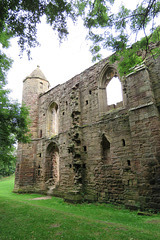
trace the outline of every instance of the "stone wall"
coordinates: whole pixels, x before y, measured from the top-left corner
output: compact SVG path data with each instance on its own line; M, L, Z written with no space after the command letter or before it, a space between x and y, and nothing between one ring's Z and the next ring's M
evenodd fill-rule
M30 104L32 122L31 132L33 136L31 144L27 145L19 145L15 186L15 191L27 191L42 192L62 197L71 202L94 201L121 204L131 208L147 208L160 209L160 119L159 115L160 107L160 80L160 58L155 60L150 56L145 64L135 69L135 71L121 80L123 92L123 102L113 105L108 106L106 98L106 86L114 76L119 76L115 65L110 65L108 60L106 59L96 64L70 80L47 91L47 85L45 93L41 92L32 93L32 98L29 92L34 92L33 84L38 85L42 79L32 78L33 81L26 79L25 84L29 87L24 89L25 102ZM34 100L34 104L29 102Z

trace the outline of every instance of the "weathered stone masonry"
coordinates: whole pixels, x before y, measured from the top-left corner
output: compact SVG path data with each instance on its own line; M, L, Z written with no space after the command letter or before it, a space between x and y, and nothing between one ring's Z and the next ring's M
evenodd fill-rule
M143 209L146 208L160 209L160 58L155 60L150 56L145 63L128 76L121 79L120 78L115 65L110 65L108 60L106 59L96 64L70 80L49 90L49 84L45 77L39 68L24 80L23 100L30 108L32 141L28 144L19 144L18 151L14 192L41 192L65 198L68 201L79 202L84 200L89 201L120 203L133 208L139 207ZM106 86L114 76L118 76L121 82L123 91L123 102L113 105L107 106Z

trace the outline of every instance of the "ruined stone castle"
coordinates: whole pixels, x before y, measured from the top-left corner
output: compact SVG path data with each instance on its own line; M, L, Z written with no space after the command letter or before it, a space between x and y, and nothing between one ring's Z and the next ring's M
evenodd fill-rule
M32 141L26 145L19 142L14 192L39 192L61 197L70 202L76 202L87 201L92 202L96 201L110 203L123 204L128 207L135 208L147 208L160 209L160 57L155 60L150 56L144 64L134 69L132 73L122 78L119 75L116 65L111 65L108 59L103 60L66 82L49 90L49 83L38 66L23 82L23 102L30 108L30 117L32 121L30 128L32 136ZM119 78L122 88L123 101L116 104L109 105L107 101L107 93L106 89L110 81L114 80L115 78Z

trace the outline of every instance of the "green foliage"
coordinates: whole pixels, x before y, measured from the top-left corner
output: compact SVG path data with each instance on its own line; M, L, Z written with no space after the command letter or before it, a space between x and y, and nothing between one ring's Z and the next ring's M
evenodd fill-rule
M7 72L10 68L12 64L12 60L6 56L6 55L3 51L4 48L8 48L10 45L9 41L11 37L11 35L6 27L6 25L3 30L3 31L0 32L0 47L1 45L0 54L0 84L1 86L6 84L6 76Z
M78 15L82 16L87 5L87 2L89 1L86 1L82 0L84 1L77 1L75 4L75 6L78 10Z
M9 46L9 40L12 35L11 35L6 27L5 27L1 33L0 36L0 42L3 48L8 48Z
M4 85L3 82L0 86L0 175L5 176L13 173L15 166L15 156L14 151L15 153L14 145L17 141L24 142L24 143L29 141L30 140L30 136L28 133L29 129L28 128L29 120L28 113L28 109L24 106L22 106L18 103L14 101L14 102L10 100L8 94L9 94L9 90L4 89Z
M15 152L14 145L18 140L26 143L29 139L28 130L28 110L24 106L20 106L17 102L13 102L9 99L8 95L10 91L5 89L6 83L6 78L7 72L11 66L13 60L9 59L1 50L0 55L0 176L5 176L13 173L15 166L15 160L16 158L14 152ZM0 42L3 48L9 47L9 43L10 35L6 29L0 33Z
M109 37L106 37L106 41L104 43L104 48L106 45L106 49L107 47L111 47L114 51L117 51L115 52L123 50L126 48L127 44L126 45L127 41L127 36L126 36L122 34L121 34L116 38L114 38L114 37L111 33Z
M61 40L63 38L68 34L67 27L67 18L69 17L74 20L74 13L72 9L72 4L66 0L53 0L49 1L43 0L27 0L23 1L19 0L10 1L6 0L0 0L0 7L1 11L0 22L0 32L4 32L5 26L7 26L9 32L15 37L15 36L19 38L18 43L21 48L22 52L25 50L27 51L28 55L30 55L30 48L38 45L37 36L37 24L40 23L42 15L46 15L47 21L58 33Z
M30 53L30 48L35 46L38 44L36 36L37 34L37 24L41 22L41 17L45 15L48 23L52 26L52 28L58 32L60 40L67 36L68 32L68 17L75 21L79 15L83 18L85 27L89 29L89 37L92 41L93 45L97 45L98 41L101 46L99 51L103 48L112 48L114 51L118 49L127 48L130 44L130 36L133 31L137 35L140 30L146 31L145 30L148 25L150 29L153 33L155 21L154 23L155 18L159 16L160 10L160 2L157 0L143 0L139 1L139 5L132 11L122 5L118 12L114 13L112 7L116 0L89 0L91 1L83 0L74 0L70 1L64 0L52 0L48 1L44 0L37 0L33 1L29 0L22 1L18 0L12 1L4 0L0 0L1 17L0 18L0 32L4 32L6 28L9 34L19 37L19 44L22 51L26 49L29 55ZM98 40L94 35L98 35L102 36ZM113 44L109 40L114 39ZM93 55L99 54L98 52ZM96 33L98 28L98 34ZM2 43L1 38L0 41Z
M6 83L6 78L7 72L10 68L12 63L12 60L7 57L6 54L2 53L1 49L0 52L0 85L5 85Z
M35 46L38 44L36 36L37 34L37 24L41 22L41 17L45 15L48 23L52 26L53 29L57 31L60 39L61 40L68 35L68 18L70 18L74 21L76 21L79 15L83 19L85 27L89 30L88 38L93 42L93 47L91 47L91 52L94 47L99 45L99 52L92 51L92 53L95 59L100 56L100 51L104 48L110 48L114 51L121 50L129 47L131 43L130 39L132 32L137 36L140 30L143 30L146 36L145 30L148 25L152 33L155 28L155 18L159 17L160 9L160 2L157 0L141 0L135 9L132 11L122 5L118 12L114 12L112 7L116 0L74 0L70 1L64 0L52 0L48 1L44 0L37 0L33 1L29 0L22 1L18 0L14 1L0 0L1 17L0 18L0 32L4 32L6 28L9 34L19 37L19 44L23 52L26 48L29 56L30 52L30 48ZM0 41L2 43L1 38Z
M10 146L12 147L8 149L5 156L7 155L7 156L6 160L8 161L0 161L0 178L3 177L12 175L15 171L16 165L16 155L15 157L16 150L14 146Z
M96 28L101 27L103 28L107 26L110 21L109 15L108 14L109 10L109 6L106 4L111 2L112 1L108 1L96 0L94 1L89 1L87 6L86 4L86 6L89 10L87 15L84 20L85 26L91 30L91 28Z
M118 61L118 68L120 76L126 75L132 72L134 67L142 62L147 55L147 53L150 53L154 55L154 57L158 56L160 53L159 43L157 46L156 43L158 43L160 40L160 27L158 27L150 36L143 38L139 41L133 44L130 48L125 48L121 50L123 51L118 51L110 57L111 64L117 61ZM154 45L153 49L151 49L151 44L155 44ZM141 54L139 53L140 51L141 53ZM141 56L144 55L143 57Z
M6 86L7 82L6 80L7 72L10 68L12 64L12 60L7 57L3 50L5 48L9 48L9 41L12 35L9 27L6 22L3 22L3 17L7 16L7 13L3 12L1 16L0 27L0 44L1 48L0 53L0 176L5 176L13 173L15 169L15 161L16 159L15 154L15 150L14 146L17 141L24 142L28 142L30 138L28 134L29 129L28 128L29 121L28 116L28 111L26 107L21 105L15 101L11 101L9 98L9 90L6 90ZM5 8L5 3L2 7L2 9ZM0 4L1 7L1 1ZM11 4L12 0L10 3Z
M139 57L135 51L135 48L133 47L134 48L124 50L122 54L123 58L123 60L120 60L119 65L118 63L120 77L121 76L128 74L133 71L132 68L133 67L136 65L141 63L143 59L142 58L140 55Z
M8 162L11 160L13 160L12 155L12 147L16 142L17 141L24 142L28 142L30 138L29 139L28 130L28 122L29 124L28 112L27 108L25 106L21 106L19 103L11 101L8 96L9 91L4 89L0 85L0 161L3 162Z
M112 10L112 4L116 1L104 1L96 0L94 1L89 1L88 5L85 5L85 9L83 9L85 26L89 29L89 39L92 41L93 45L91 48L91 51L94 57L94 60L96 60L96 56L100 57L100 52L103 49L110 49L114 51L121 51L129 48L133 43L133 36L136 41L138 34L143 31L145 38L147 26L152 34L155 29L155 19L158 18L160 11L160 4L158 0L143 0L139 1L139 5L132 11L128 9L122 5L118 12L114 13ZM99 47L99 51L92 51L94 48L94 46ZM146 41L146 50L148 46L148 41ZM98 29L98 34L96 33ZM135 57L134 55L133 61Z
M14 178L5 178L0 181L0 215L4 221L0 221L1 236L1 240L16 239L26 240L35 239L54 239L58 240L62 239L67 240L111 240L115 239L122 240L145 240L158 240L160 237L160 215L144 216L137 215L137 211L130 211L122 208L107 204L68 204L59 198L52 197L51 199L43 200L32 200L35 198L44 196L37 194L16 194L12 192L14 184Z

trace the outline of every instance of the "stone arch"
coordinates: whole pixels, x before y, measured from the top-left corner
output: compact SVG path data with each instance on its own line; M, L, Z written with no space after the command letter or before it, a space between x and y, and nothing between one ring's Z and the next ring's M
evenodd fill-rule
M122 84L119 73L117 71L115 66L108 63L107 63L103 68L101 72L98 80L99 92L99 108L101 113L105 113L108 109L109 111L109 107L107 106L111 105L107 103L107 91L106 89L108 85L111 81L111 80L115 78L119 79L121 86ZM122 100L123 98L123 91L122 93ZM121 88L122 90L122 87Z
M47 135L48 137L52 137L58 134L59 126L59 109L57 103L53 102L49 105L47 112Z
M48 146L46 150L45 165L45 182L49 185L54 185L56 186L59 181L59 150L57 144L53 142L51 142Z

